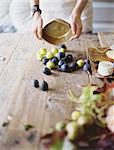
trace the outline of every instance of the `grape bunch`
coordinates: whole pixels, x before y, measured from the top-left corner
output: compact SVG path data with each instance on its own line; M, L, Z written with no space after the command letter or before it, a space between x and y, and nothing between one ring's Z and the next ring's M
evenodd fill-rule
M78 111L73 111L75 112L72 112L71 116L71 120L67 123L63 122L59 122L55 125L55 129L58 131L62 131L63 130L67 132L67 138L72 141L73 141L84 134L84 132L85 128L92 125L94 121L94 119L92 118L93 117L85 114L82 114L82 113Z

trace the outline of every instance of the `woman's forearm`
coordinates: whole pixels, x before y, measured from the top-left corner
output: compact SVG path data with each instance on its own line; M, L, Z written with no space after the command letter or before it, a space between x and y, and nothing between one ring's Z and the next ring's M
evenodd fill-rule
M81 15L82 12L88 1L89 0L77 0L76 7L75 5L75 10L77 14L77 15Z
M31 0L33 5L39 5L40 0Z

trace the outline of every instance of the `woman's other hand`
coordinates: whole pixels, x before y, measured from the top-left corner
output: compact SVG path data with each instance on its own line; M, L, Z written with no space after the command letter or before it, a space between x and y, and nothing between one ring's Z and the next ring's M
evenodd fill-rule
M35 12L34 16L33 17L33 28L32 26L33 30L32 28L33 32L38 39L42 39L42 32L43 20L39 12Z
M74 9L71 16L71 29L73 34L73 38L76 38L80 37L82 29L82 27L81 16L77 13L78 12Z

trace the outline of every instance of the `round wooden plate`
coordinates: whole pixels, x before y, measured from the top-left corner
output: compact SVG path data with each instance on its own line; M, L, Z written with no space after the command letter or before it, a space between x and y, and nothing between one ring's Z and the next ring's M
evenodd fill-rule
M43 29L43 36L42 34L43 39L50 43L55 45L59 45L64 43L69 40L72 36L71 28L70 24L65 21L61 19L54 19L54 20L47 24Z

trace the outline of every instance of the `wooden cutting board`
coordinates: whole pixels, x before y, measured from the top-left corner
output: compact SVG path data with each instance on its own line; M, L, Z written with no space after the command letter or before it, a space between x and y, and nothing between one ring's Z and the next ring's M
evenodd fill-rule
M89 48L88 51L88 56L91 63L91 65L92 75L99 78L105 78L103 76L99 75L97 71L98 65L100 61L107 61L114 62L114 59L111 59L107 57L106 52L110 49L107 47L97 47L93 48ZM114 74L110 76L105 77L108 78L114 78Z

